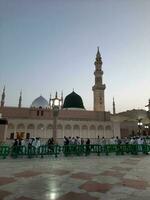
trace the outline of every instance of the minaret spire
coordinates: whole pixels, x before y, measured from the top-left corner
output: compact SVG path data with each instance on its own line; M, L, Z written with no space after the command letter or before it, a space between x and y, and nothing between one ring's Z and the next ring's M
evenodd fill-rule
M95 78L95 84L92 89L93 90L94 102L94 111L105 111L105 104L104 91L106 87L104 83L103 85L102 76L103 76L102 65L102 59L99 51L99 47L98 46L97 50L95 62L94 61L95 66L95 70L94 74Z
M49 101L49 106L51 110L52 107L52 96L50 92Z
M114 96L113 98L113 115L117 114L116 113L115 104Z
M21 108L22 106L22 91L20 91L19 101L18 106L18 108Z
M61 107L63 107L63 90L61 93Z
M56 98L58 98L58 94L56 90L55 97Z
M1 98L1 107L4 107L5 101L5 87L4 85L3 92Z

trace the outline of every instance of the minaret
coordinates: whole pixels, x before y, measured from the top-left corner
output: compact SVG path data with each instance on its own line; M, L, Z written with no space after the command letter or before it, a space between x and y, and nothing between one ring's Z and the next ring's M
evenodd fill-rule
M51 108L51 103L52 99L51 94L50 92L49 104L50 110Z
M94 102L94 111L105 111L105 100L104 91L106 87L104 83L103 85L102 76L103 76L102 65L102 59L99 51L99 47L98 47L96 56L96 60L94 64L95 64L95 73L94 71L95 79L95 84L92 89L93 90Z
M4 107L5 101L5 87L4 85L3 92L1 98L1 107Z
M58 98L58 94L56 90L55 97L56 98Z
M22 92L21 90L20 94L18 106L18 108L21 108L22 106Z
M115 105L114 96L113 98L113 115L117 114L116 113Z
M63 90L61 93L61 107L63 107Z

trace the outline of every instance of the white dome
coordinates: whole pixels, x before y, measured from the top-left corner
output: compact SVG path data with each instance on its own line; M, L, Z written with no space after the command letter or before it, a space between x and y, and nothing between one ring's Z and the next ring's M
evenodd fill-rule
M44 97L40 96L34 100L31 105L31 107L39 108L40 107L45 108L49 107L48 101L44 98Z

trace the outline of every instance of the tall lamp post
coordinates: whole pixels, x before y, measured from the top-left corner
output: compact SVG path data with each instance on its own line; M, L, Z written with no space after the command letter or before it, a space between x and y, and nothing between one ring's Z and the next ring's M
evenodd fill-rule
M57 133L57 123L59 111L59 107L57 106L53 106L53 135L54 143L56 143Z
M149 126L147 124L144 126L146 133L147 137L149 134Z
M146 135L150 135L150 98L148 101L148 105L144 106L147 107L148 107L147 116L149 120L149 123L145 126L147 126L146 129L148 134Z
M55 145L57 142L57 124L59 112L60 109L62 104L62 98L58 98L57 93L57 91L55 97L56 98L51 99L52 104L53 118L53 137Z
M138 123L137 123L139 131L139 135L141 135L141 130L143 123L142 124L142 119L138 119Z

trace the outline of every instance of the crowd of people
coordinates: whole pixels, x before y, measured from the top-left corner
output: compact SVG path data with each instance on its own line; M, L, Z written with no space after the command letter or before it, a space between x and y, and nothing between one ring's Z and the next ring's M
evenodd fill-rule
M34 138L36 137L32 138L30 138L25 140L21 138L15 139L13 145L13 146L17 147L15 146L28 146L29 148L33 146L36 148L37 148L41 145L40 138L38 137Z
M87 138L80 138L79 136L73 137L68 137L64 136L63 144L66 145L84 145L96 144L100 145L113 144L137 144L142 145L140 144L145 144L149 143L149 139L148 141L145 136L138 136L130 137L120 138L117 136L118 137L113 137L109 139L107 139L104 137L100 138L99 136L94 140ZM23 139L15 139L13 143L13 146L25 146L29 147L33 146L33 147L37 148L41 145L41 141L39 137L33 137L35 138L30 138L25 140ZM48 139L45 144L48 145L49 149L52 145L56 144L52 136L51 138Z
M147 140L145 136L137 136L131 137L119 138L118 136L110 138L111 139L107 139L104 137L100 138L99 135L96 140L94 142L91 143L93 144L103 145L110 144L137 144L141 145L142 144L146 144L150 142L147 142ZM91 144L90 138L89 140L89 138L85 139L78 137L80 136L72 137L68 137L64 136L64 145L69 145L70 143L70 145L74 144L78 145L87 144L85 145L90 144Z
M72 137L68 137L64 136L64 145L77 145L90 144L90 139L89 138L85 139L78 137L80 136Z

